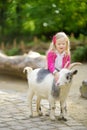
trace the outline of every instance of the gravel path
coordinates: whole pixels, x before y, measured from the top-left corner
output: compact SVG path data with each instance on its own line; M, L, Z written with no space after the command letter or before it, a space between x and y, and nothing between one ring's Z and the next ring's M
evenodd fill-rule
M87 64L83 64L83 65L75 67L76 68L73 68L78 70L78 74L74 77L72 86L70 90L70 93L69 93L67 105L68 105L68 114L74 119L81 123L85 126L87 127L87 99L85 99L81 97L79 89L81 85L83 80L87 80ZM0 90L5 90L14 91L18 93L18 92L24 94L22 93L27 93L28 87L27 81L22 81L24 80L13 78L14 77L9 77L5 75L0 75Z

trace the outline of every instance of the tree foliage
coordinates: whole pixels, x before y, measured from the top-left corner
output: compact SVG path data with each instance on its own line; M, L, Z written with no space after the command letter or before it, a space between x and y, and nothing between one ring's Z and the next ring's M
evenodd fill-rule
M37 0L4 0L6 1L0 0L0 40L4 40L8 38L12 38L20 36L26 36L28 37L37 36L41 38L43 36L47 36L45 37L49 38L56 32L60 31L64 31L68 33L69 34L74 33L76 37L77 36L81 33L85 35L87 35L87 1L85 0L43 0L45 1Z

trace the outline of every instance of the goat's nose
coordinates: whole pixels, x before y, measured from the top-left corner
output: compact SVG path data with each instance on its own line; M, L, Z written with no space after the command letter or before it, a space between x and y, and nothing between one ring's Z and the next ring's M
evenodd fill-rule
M59 83L57 81L56 86L59 86Z

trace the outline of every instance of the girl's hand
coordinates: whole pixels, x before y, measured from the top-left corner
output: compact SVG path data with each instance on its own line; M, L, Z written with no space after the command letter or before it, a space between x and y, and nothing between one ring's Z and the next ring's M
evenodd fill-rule
M54 78L56 82L57 82L57 81L59 77L59 73L57 72L56 72L52 75L54 75Z

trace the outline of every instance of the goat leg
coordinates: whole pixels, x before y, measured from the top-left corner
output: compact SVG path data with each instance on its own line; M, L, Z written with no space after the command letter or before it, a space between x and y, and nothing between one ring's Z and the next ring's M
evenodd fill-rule
M59 120L62 120L67 121L67 118L66 120L65 115L67 111L67 107L65 102L60 102L60 107L61 111L60 109L61 112Z
M29 117L31 118L33 116L32 107L32 103L33 93L34 92L30 91L28 93L28 99L29 111Z
M39 97L37 97L36 106L37 112L39 116L42 116L43 115L41 111L41 107L40 104L41 98Z
M50 118L53 122L56 118L55 117L55 99L50 95L49 99L50 111Z

